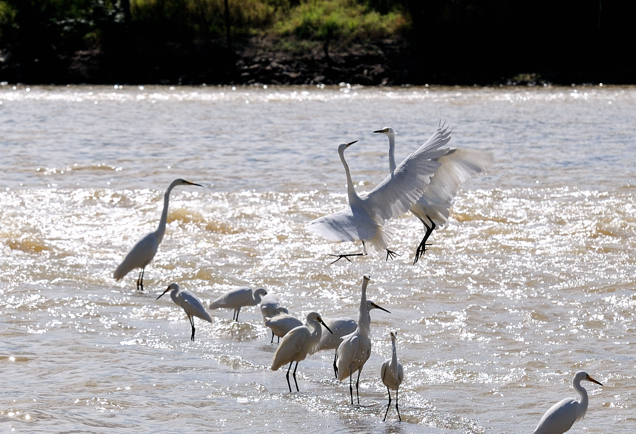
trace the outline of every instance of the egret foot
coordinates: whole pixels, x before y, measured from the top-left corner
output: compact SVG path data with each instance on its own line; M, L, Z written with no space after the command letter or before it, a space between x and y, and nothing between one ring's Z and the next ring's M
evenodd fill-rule
M338 258L332 262L330 263L333 264L344 258L345 259L349 262L353 262L349 259L349 257L358 256L365 256L365 254L363 253L358 253L354 254L331 254L329 255Z
M426 246L431 244L427 244L426 242L435 228L436 228L436 225L428 215L427 217L431 224L430 228L423 220L421 220L424 225L426 229L426 233L416 251L416 252L413 264L417 263L419 259L423 256L426 250Z
M399 256L401 255L395 252L390 250L391 249L386 249L386 261L388 261L390 257L391 261L392 260L397 256Z

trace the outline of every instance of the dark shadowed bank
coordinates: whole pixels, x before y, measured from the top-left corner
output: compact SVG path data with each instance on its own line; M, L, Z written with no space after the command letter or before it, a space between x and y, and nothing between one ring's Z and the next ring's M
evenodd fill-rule
M188 34L164 22L152 27L140 20L124 21L115 19L117 3L97 18L93 8L90 22L98 31L82 30L83 21L61 18L45 20L41 3L36 0L2 0L23 14L14 14L15 23L0 34L0 81L10 83L42 84L316 84L409 85L583 84L587 83L636 84L633 48L636 42L636 2L621 2L617 0L554 1L538 0L529 3L506 0L475 2L400 0L399 4L411 24L408 30L374 38L320 37L320 28L308 37L261 32L257 36L233 35L231 43L221 36L203 37L199 34ZM76 31L81 37L75 37L64 28ZM43 16L39 21L33 18L37 13Z

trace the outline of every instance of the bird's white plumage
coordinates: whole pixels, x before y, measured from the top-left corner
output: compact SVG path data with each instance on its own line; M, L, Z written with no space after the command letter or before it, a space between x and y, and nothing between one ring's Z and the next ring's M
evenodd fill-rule
M174 187L181 185L185 185L202 186L179 178L174 180L169 186L164 194L164 203L161 218L157 230L145 236L131 249L122 262L114 271L113 276L117 281L121 279L134 269L139 268L144 269L152 260L156 254L165 232L167 221L170 194ZM138 288L143 289L143 275L140 275L138 282Z
M397 357L395 338L395 334L391 333L392 347L392 358L385 361L381 367L381 378L384 385L391 390L397 390L403 381L404 375L402 364L398 362Z
M578 371L575 375L572 382L573 387L579 395L579 400L572 398L567 398L560 401L551 407L543 416L532 434L561 434L567 432L573 425L577 421L582 420L587 411L588 405L588 395L586 390L579 384L584 380L593 382L602 386L600 382L592 378L585 371Z
M284 337L288 332L295 328L303 325L302 321L291 315L282 313L284 314L279 314L271 318L267 318L265 322L266 326L271 329L275 336L277 336L280 338Z
M354 189L349 167L344 157L344 152L352 143L338 145L338 151L347 179L348 205L344 210L314 220L307 225L308 230L330 241L361 241L366 242L379 251L386 249L391 235L384 229L385 220L397 217L407 212L427 188L431 177L441 164L435 160L449 151L440 148L450 140L450 133L441 126L432 137L419 149L406 158L396 169L371 191L365 194L358 195Z

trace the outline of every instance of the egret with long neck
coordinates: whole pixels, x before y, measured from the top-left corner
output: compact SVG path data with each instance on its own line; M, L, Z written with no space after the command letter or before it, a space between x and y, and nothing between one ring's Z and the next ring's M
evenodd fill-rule
M401 416L399 411L398 400L399 387L401 384L404 377L403 367L401 363L399 363L397 359L396 342L396 336L392 331L390 335L392 343L392 357L384 362L381 367L381 378L383 383L387 388L389 400L385 414L384 420L386 420L391 402L391 390L396 390L396 402L395 406L400 422L401 420Z
M143 291L143 280L145 268L153 259L157 252L159 245L162 241L165 233L167 221L170 194L174 187L181 185L185 185L202 186L199 184L193 183L180 178L174 180L167 189L164 195L164 203L159 225L156 231L150 233L137 242L114 272L113 276L117 281L121 279L134 269L141 268L137 281L137 289Z

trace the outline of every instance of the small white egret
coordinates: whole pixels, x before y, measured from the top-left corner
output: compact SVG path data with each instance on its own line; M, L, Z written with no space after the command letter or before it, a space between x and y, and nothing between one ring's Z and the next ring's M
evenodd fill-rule
M426 190L431 177L441 164L434 160L445 154L449 150L439 150L451 139L445 130L439 129L423 146L408 157L377 186L370 192L359 195L355 190L349 168L344 156L344 151L355 142L339 144L338 152L345 171L347 182L348 206L342 211L315 219L308 224L307 229L316 234L330 241L362 241L363 253L332 255L338 257L334 262L342 258L348 259L352 256L362 256L367 254L366 242L379 251L387 250L387 260L396 254L387 248L390 235L384 228L385 220L397 217L407 212Z
M415 253L414 265L425 252L428 238L436 227L442 228L447 223L451 207L460 185L471 177L488 169L493 159L490 153L482 150L455 148L449 148L445 154L436 160L441 164L435 172L427 188L410 210L424 225L426 232ZM391 174L396 170L395 153L395 137L397 133L390 126L373 132L387 135L389 142L389 163ZM450 131L446 132L448 128L440 124L437 131L443 130L450 140Z
M173 188L180 185L185 185L202 186L198 184L181 179L175 179L167 189L164 195L164 203L159 225L156 231L148 234L139 241L130 251L115 271L113 277L118 281L124 277L131 271L137 268L141 268L137 281L137 289L143 291L143 280L145 268L152 260L157 252L159 244L161 243L165 232L168 214L169 198Z
M396 390L396 409L400 422L401 420L398 404L398 399L399 387L403 381L404 375L402 364L397 361L396 344L396 335L392 332L390 333L392 344L392 358L385 361L381 367L381 378L383 383L387 388L389 400L385 414L384 421L386 420L391 402L391 390Z
M361 297L357 327L354 333L344 337L337 350L337 359L336 363L338 380L341 381L348 377L350 380L350 386L351 404L353 404L352 379L353 374L357 371L358 375L356 383L356 388L358 403L359 405L359 378L364 365L369 358L371 353L370 326L370 316L367 311L366 296L367 287L370 277L365 275L362 282Z
M602 386L602 384L591 377L585 371L578 371L573 378L572 385L579 395L580 399L579 401L573 398L565 398L551 407L543 416L539 422L533 434L561 434L567 432L573 425L577 421L583 419L586 413L588 406L588 395L586 391L580 384L582 380L590 381Z
M298 392L299 390L296 378L296 372L299 362L305 359L307 355L315 353L321 336L321 323L331 334L331 331L324 323L319 314L315 312L312 312L307 315L306 325L302 325L295 328L288 332L283 338L274 355L271 367L271 370L275 371L285 364L289 363L286 377L291 394L292 390L289 379L289 373L293 362L297 362L292 375Z
M269 319L283 313L289 313L287 309L279 305L279 301L277 297L273 293L269 293L263 297L260 303L260 308L263 318L264 324ZM273 343L274 333L272 329L272 334L271 343Z
M282 313L270 318L266 318L265 325L272 330L272 334L277 336L279 340L278 341L280 344L280 338L285 336L288 332L295 328L303 325L302 321L293 316L286 313ZM273 343L273 337L272 340L270 343Z
M195 335L194 316L195 316L212 323L212 319L196 295L188 290L182 290L177 283L172 283L157 298L157 300L169 291L171 291L170 295L174 303L183 308L188 317L192 329L191 340L194 340Z
M320 341L318 351L332 349L336 350L340 344L343 337L356 331L357 325L356 320L349 318L331 318L323 317L324 322L332 330L332 334L327 334L323 333ZM391 312L370 300L367 300L367 313L370 323L370 311L374 309L379 309L389 313ZM337 357L337 352L335 351L333 367L337 379L337 367L336 363Z
M233 318L237 323L241 307L246 306L254 306L260 303L262 297L268 294L265 289L260 288L253 291L251 288L245 287L239 287L226 292L215 300L210 305L210 309L226 308L230 309L234 309Z

